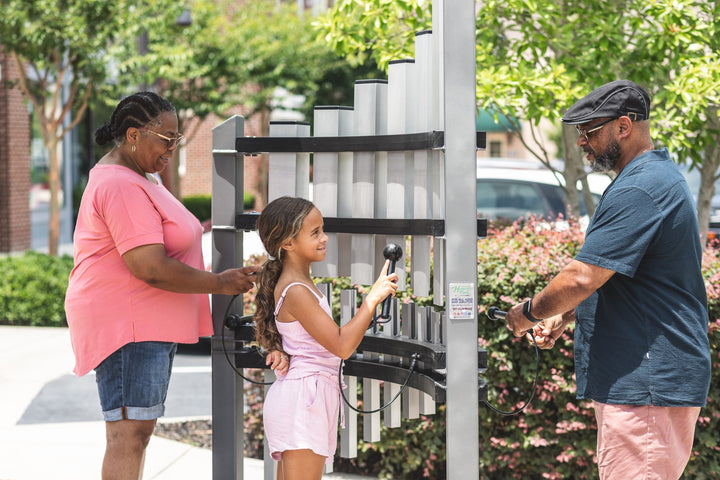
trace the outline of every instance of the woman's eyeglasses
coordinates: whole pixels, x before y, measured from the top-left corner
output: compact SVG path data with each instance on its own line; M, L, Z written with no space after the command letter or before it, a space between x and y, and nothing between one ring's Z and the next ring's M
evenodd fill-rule
M147 128L142 128L145 130L162 139L166 142L167 148L168 150L176 146L184 139L183 135L179 133L173 137L168 137L166 136L151 130Z

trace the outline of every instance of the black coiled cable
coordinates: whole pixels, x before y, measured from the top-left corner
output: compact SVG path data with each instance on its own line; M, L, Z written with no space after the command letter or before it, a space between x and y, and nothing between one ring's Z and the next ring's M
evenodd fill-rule
M238 370L230 359L227 351L225 339L225 335L223 334L221 335L222 341L223 353L228 363L234 372L244 380L254 384L261 385L270 385L275 382L259 382L251 379L245 376ZM223 319L224 321L228 318L230 309L233 303L239 295L233 295L225 311Z
M389 407L402 393L406 388L409 381L414 371L418 358L418 354L416 353L411 356L411 362L410 362L408 375L405 380L399 392L386 404L376 409L367 411L358 409L349 403L343 392L341 379L343 362L340 364L338 376L338 381L340 388L341 395L346 405L355 412L363 414L371 414L379 412Z
M523 412L533 399L536 392L539 373L539 365L540 361L539 348L536 341L534 333L531 329L526 332L531 336L535 348L536 362L535 373L531 392L529 398L522 406L515 410L508 412L500 410L489 403L489 401L483 401L488 408L497 413L506 416L512 416ZM487 316L492 320L504 319L507 313L498 309L497 307L491 307L488 309Z

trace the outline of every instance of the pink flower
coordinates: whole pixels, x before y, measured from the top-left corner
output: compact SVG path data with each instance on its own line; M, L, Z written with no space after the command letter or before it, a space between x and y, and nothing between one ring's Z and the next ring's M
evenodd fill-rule
M544 447L549 445L550 443L545 439L541 437L530 437L529 441L532 446L535 447Z
M566 463L570 462L573 458L573 457L569 452L567 449L564 451L556 457L556 460L562 463Z

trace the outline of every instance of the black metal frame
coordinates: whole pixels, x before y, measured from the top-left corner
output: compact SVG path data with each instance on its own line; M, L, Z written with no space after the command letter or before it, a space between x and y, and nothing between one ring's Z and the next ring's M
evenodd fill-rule
M443 404L446 400L446 346L400 337L390 337L378 334L365 334L354 355L345 361L343 374L364 378L370 378L400 384L407 382L408 386L428 394L435 401ZM257 347L246 345L255 340L252 319L252 315L241 316L233 314L226 318L225 326L234 332L234 346L225 353L234 354L235 368L247 368L268 369L264 357ZM478 370L482 371L487 368L487 351L478 348ZM484 380L478 378L481 395L487 396L487 386ZM384 355L379 359L365 359L364 354L369 352ZM410 370L411 356L417 359L414 370ZM387 360L385 356L394 356L392 361ZM218 345L219 350L225 346Z
M436 237L441 237L445 235L445 220L425 219L390 219L356 218L323 217L324 225L324 231L330 233L394 235L424 235ZM259 213L244 213L237 215L235 228L238 230L251 231L255 230L255 224ZM477 219L477 238L483 238L487 236L487 229L488 223L487 219Z
M443 148L445 143L443 130L410 134L318 137L238 137L235 144L237 152L244 155L256 155L262 153L324 153L347 152L378 152L401 151L434 150ZM486 148L486 132L476 132L476 148Z

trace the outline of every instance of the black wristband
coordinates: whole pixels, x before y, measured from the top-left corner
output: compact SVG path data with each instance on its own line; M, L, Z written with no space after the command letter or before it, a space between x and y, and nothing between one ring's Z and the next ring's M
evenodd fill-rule
M523 313L525 317L529 320L534 323L540 322L542 320L537 318L536 318L532 315L531 310L531 305L532 299L528 299L523 305Z

